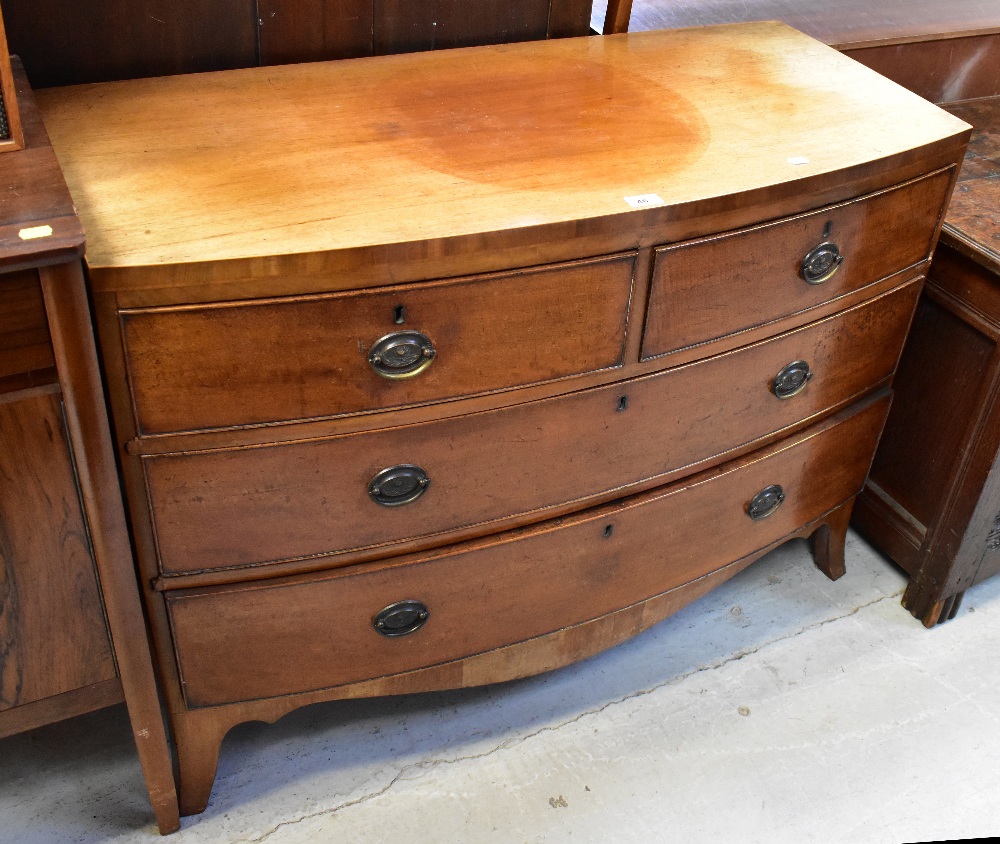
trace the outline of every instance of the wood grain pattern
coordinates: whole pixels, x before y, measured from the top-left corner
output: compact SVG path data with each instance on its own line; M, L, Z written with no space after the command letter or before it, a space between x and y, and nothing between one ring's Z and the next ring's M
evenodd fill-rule
M367 60L288 67L42 92L39 98L90 239L88 256L92 268L233 260L228 269L246 274L252 267L235 259L377 247L385 243L451 238L579 220L628 221L634 226L657 209L630 211L623 197L656 192L669 205L683 205L734 191L751 192L904 154L915 146L961 137L966 126L831 50L778 24L749 24L706 31L680 31L565 40L389 57L374 65ZM263 123L296 127L281 146L249 144L249 127ZM737 80L743 94L752 90L757 108L736 112L730 106ZM774 149L773 125L782 125L780 150ZM434 104L463 102L460 114ZM809 158L807 166L787 163L795 155ZM638 124L620 116L642 112Z
M406 550L454 540L454 530L471 526L499 530L512 518L537 520L651 486L743 453L855 399L892 376L896 359L882 350L901 348L919 291L919 282L912 282L876 300L776 339L685 367L584 392L483 413L374 432L259 448L218 450L146 458L144 464L161 570L165 575L299 559L298 571L395 553L400 542L406 541ZM410 505L380 509L368 496L368 483L381 469L401 463L421 465L432 479L426 493ZM814 376L804 391L788 401L775 398L771 380L784 365L806 357ZM368 548L368 554L343 553Z
M373 55L374 6L373 0L258 0L260 65L268 65L294 62L352 58Z
M952 170L836 207L818 210L812 214L751 229L657 249L643 341L644 359L705 342L723 334L740 332L791 313L798 313L873 282L883 276L926 259L932 250L934 237L954 175ZM820 284L807 284L800 273L804 257L823 242L835 243L845 261L830 279Z
M542 382L621 365L635 259L634 253L492 276L386 288L374 292L225 303L203 307L124 312L122 326L138 430L143 434L238 426L354 413L455 398ZM388 379L375 372L368 360L369 351L382 337L404 330L420 331L433 343L436 354L427 370L406 379Z
M374 53L380 55L496 43L544 39L548 31L550 0L482 0L472 3L461 0L436 0L431 4L415 3L410 0L374 0ZM579 31L571 34L587 34ZM589 9L585 19L589 19Z
M256 0L89 0L84 4L61 0L6 0L4 7L11 50L22 57L36 87L222 69L256 64L257 48Z
M942 103L1000 95L1000 30L987 34L979 34L884 44L844 49L844 53L932 102ZM1000 26L1000 11L996 17Z
M635 500L507 536L500 535L466 548L459 546L416 559L302 579L170 593L168 603L186 700L191 708L301 692L394 674L491 650L618 610L702 577L792 532L856 494L864 482L870 455L846 444L875 440L889 404L884 398L752 457ZM413 597L426 603L432 618L417 633L394 640L377 634L370 620L384 606ZM776 513L761 521L734 518L761 487L780 482L788 497ZM503 624L478 623L489 617L503 619ZM714 540L707 549L703 538L710 531Z
M4 445L0 452L0 712L117 677L115 663L104 619L102 601L73 470L58 389L48 388L25 397L11 396L0 401L0 428Z
M47 380L52 381L54 363L41 290L36 272L29 270L0 275L0 385L12 376L40 372L40 379L44 384L44 373L50 374Z

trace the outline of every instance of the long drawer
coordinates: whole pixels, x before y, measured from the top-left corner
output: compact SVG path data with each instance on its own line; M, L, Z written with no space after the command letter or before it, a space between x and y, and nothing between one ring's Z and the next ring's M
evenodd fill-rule
M942 206L954 172L951 168L896 187L788 219L657 249L642 347L642 358L648 359L762 325L790 314L806 311L929 258Z
M560 520L413 557L288 579L170 592L166 598L185 698L189 706L199 707L325 688L443 663L539 636L615 611L694 580L781 539L855 495L861 489L890 400L883 393L771 447L660 490Z
M870 302L763 343L683 367L609 386L493 411L365 433L275 445L145 457L144 463L161 571L170 574L258 564L371 548L490 522L621 490L711 459L845 403L892 375L920 287L913 281ZM776 395L776 378L783 370L794 389L797 378L807 377L800 392L783 399Z
M635 253L497 274L345 293L126 311L121 316L129 383L139 434L148 434L233 427L330 416L422 403L526 385L621 365L631 294Z

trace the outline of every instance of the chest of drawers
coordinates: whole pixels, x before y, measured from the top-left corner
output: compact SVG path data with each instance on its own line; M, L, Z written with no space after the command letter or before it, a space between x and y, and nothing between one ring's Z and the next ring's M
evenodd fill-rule
M844 532L889 407L889 387L969 130L965 124L781 24L754 24L139 81L45 92L43 110L88 232L90 280L146 598L178 752L182 811L199 812L209 799L220 741L241 720L270 720L312 701L483 684L555 668L614 645L670 614L791 537L811 537L818 565L832 577L842 572Z

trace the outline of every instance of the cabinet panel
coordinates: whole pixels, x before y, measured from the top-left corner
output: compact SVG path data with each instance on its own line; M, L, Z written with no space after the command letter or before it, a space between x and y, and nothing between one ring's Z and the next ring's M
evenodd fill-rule
M71 464L58 391L52 390L17 400L0 400L0 711L115 678L116 674L85 524Z
M36 271L29 270L0 275L0 390L7 379L43 370L53 370L54 361L40 285Z
M372 55L373 45L374 8L372 0L259 0L260 34L260 61L262 65L350 58Z
M250 66L257 63L257 20L255 0L89 0L80 3L63 0L4 0L3 9L10 51L21 56L33 86L39 87Z
M375 11L374 48L376 54L390 54L450 47L544 39L547 33L549 13L549 0L481 0L472 4L466 0L442 0L429 4L407 0L374 0Z

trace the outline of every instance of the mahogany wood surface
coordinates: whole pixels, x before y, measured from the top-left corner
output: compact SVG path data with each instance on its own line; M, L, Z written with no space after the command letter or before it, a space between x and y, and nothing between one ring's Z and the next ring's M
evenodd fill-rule
M860 529L912 576L903 604L929 627L955 615L965 589L1000 571L997 524L1000 511L1000 399L1000 179L1000 96L948 107L976 125L932 265L927 292L920 306L897 376L897 395L866 491L859 500L856 521Z
M177 829L179 820L172 768L153 672L107 420L81 263L83 232L22 73L18 74L18 97L25 116L26 149L0 154L0 288L11 309L3 317L7 366L38 379L47 372L48 386L35 388L4 379L8 391L0 393L1 476L0 507L0 690L0 735L32 727L126 699L153 809L162 833Z
M968 134L966 125L785 26L761 25L551 41L43 92L45 113L92 240L90 281L143 588L178 754L182 812L205 808L224 731L243 720L274 717L313 700L491 682L558 665L605 647L673 610L785 538L814 535L816 561L830 577L841 573L846 512L871 462L902 337ZM851 227L876 216L860 197L897 188L888 218L910 217L899 249L888 238L845 259L846 288L820 284L809 308L797 311L792 293L765 321L745 326L729 319L739 306L787 277L766 255L803 256L789 246L798 216L848 202ZM650 303L667 302L676 279L653 273L658 248L746 228L748 282L718 285L717 313L698 342L675 354L644 360ZM431 333L439 357L422 373L343 408L312 396L355 392L373 337L340 317L370 300L389 331L402 304L407 326L425 327L426 302L395 295L423 291L449 297ZM450 607L398 644L413 651L384 651L371 617L410 588L428 589ZM370 470L427 460L431 484L420 499L390 513L366 500ZM506 358L450 339L496 332L502 310L530 312L538 330L511 334L512 368L567 375L542 384L503 373ZM777 372L795 359L817 367L801 394L781 403L769 391ZM297 131L267 149L248 145L248 131L265 113ZM465 356L493 390L478 396L444 377ZM757 492L778 482L764 499L784 502L766 519L747 518ZM205 313L240 317L223 332L191 328ZM498 624L460 627L462 599ZM538 279L562 291L543 308L533 294ZM196 419L229 366L232 385ZM438 648L419 649L446 627L456 634ZM706 264L722 268L723 246L701 253ZM347 594L343 614L312 611ZM361 543L370 548L331 560L330 552ZM554 281L575 272L571 293ZM116 128L95 143L98 123ZM647 207L624 200L654 193ZM330 637L345 644L332 659Z
M825 47L777 23L725 27L542 42L234 72L38 92L45 116L88 233L88 261L99 289L102 268L148 266L147 278L163 285L169 267L215 261L212 272L245 279L258 259L362 249L376 254L383 244L453 239L568 222L634 226L658 218L656 208L631 210L624 197L656 193L674 212L715 196L824 182L821 176L963 134L963 124ZM297 127L279 146L253 144L246 129L266 116L269 122ZM753 91L758 108L733 110L731 100ZM302 273L318 262L290 259L280 270ZM771 126L781 124L780 150L775 150ZM622 113L643 114L640 122L620 120ZM527 87L531 98L514 95Z

